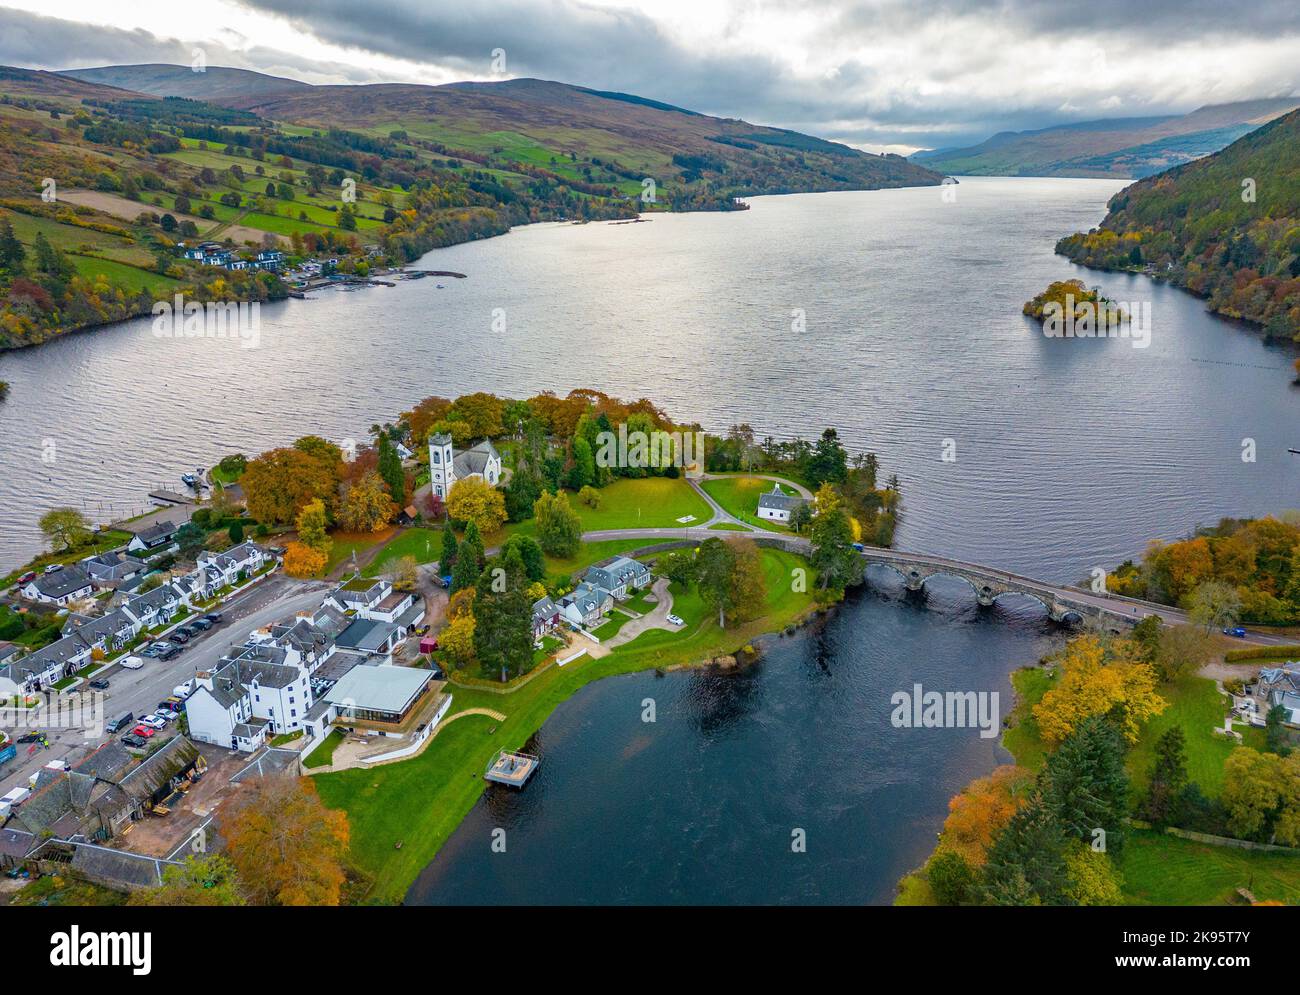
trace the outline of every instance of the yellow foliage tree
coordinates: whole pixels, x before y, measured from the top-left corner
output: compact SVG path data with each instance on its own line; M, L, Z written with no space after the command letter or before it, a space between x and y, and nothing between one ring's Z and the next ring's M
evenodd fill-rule
M458 480L453 484L446 503L447 513L453 520L474 523L482 536L489 536L496 532L507 519L503 494L480 477L469 477Z
M290 576L299 578L319 576L323 572L328 561L328 555L301 542L288 543L283 561L285 572Z
M438 636L439 645L460 668L472 662L475 656L474 641L475 619L471 613L465 612L448 623Z
M1043 738L1049 747L1057 747L1086 717L1110 715L1117 719L1122 733L1129 743L1136 743L1141 726L1169 704L1156 691L1158 679L1154 668L1136 657L1137 648L1128 640L1119 641L1109 655L1097 636L1087 635L1070 640L1059 659L1059 679L1056 687L1048 691L1033 709Z

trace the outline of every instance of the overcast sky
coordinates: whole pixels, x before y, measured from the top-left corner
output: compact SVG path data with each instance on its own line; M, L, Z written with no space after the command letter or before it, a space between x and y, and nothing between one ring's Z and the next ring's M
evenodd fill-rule
M710 0L386 0L382 3L331 0L8 0L0 9L0 64L50 69L150 62L190 64L194 48L202 47L209 65L230 65L316 82L425 82L531 76L646 96L707 113L792 128L878 151L970 144L999 131L1036 128L1066 121L1184 112L1207 103L1296 94L1300 85L1300 1L1263 0L1235 10L1222 0ZM494 72L493 51L505 52L505 73Z

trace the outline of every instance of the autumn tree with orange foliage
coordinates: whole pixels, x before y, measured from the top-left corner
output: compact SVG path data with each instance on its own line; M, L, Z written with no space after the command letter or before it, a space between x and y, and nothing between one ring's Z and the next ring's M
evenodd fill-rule
M285 573L290 576L300 578L314 577L322 574L328 562L328 555L301 542L293 541L287 545L283 560Z
M1158 676L1154 667L1143 659L1142 650L1129 639L1116 640L1106 647L1097 636L1083 635L1071 640L1057 658L1059 677L1056 685L1032 708L1044 742L1053 749L1061 744L1085 718L1111 715L1128 744L1136 743L1142 724L1168 707L1168 702L1157 693Z
M988 849L996 836L1023 804L1033 783L1033 774L1029 770L1013 765L1001 765L988 776L974 780L959 794L950 799L948 816L945 821L936 852L948 851L959 854L972 868L984 865Z
M236 871L240 885L253 904L292 906L338 906L345 877L342 863L351 833L344 813L325 808L309 780L285 776L266 776L249 783L221 820L222 834L227 842L227 854Z

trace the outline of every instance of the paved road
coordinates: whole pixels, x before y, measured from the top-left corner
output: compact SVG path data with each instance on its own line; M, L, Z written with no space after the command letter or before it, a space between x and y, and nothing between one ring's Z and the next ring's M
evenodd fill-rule
M155 711L158 703L170 695L173 687L192 677L196 670L211 668L230 647L242 645L252 631L293 613L318 606L329 585L322 582L298 582L277 574L236 597L221 608L224 621L188 644L183 652L171 661L146 659L144 668L134 671L111 665L95 676L107 677L111 687L104 694L104 720L109 722L128 711L140 716ZM90 747L98 746L106 737L87 738L81 729L45 729L51 745L28 754L26 745L19 746L19 757L4 767L0 783L0 793L28 782L28 776L53 759L76 760Z

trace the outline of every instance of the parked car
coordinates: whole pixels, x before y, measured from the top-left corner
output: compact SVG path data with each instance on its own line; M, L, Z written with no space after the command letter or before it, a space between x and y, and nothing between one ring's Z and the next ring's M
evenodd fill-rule
M666 617L667 622L673 625L680 626L684 625L684 620L679 616L675 614L668 614Z
M18 578L18 585L24 585L29 583L35 579L37 575L34 571L28 571Z
M17 738L17 743L22 744L39 743L43 745L47 745L47 739L45 733L29 733Z
M101 678L97 678L89 681L89 686L94 689L99 690L105 690L109 689L110 683L107 679Z
M156 734L156 730L142 722L135 726L132 732L133 735L147 739L151 738Z
M220 624L223 620L223 615L219 612L208 612L203 617L212 624Z
M176 645L170 645L165 650L158 654L158 659L165 661L171 660L181 653L183 647Z
M1244 638L1247 634L1245 629L1241 627L1231 627L1222 629L1223 634L1239 638Z
M163 642L151 642L140 651L139 655L146 658L157 658L166 647L167 644Z
M179 714L185 711L185 704L184 699L174 696L172 696L159 703L158 707L160 711L170 711L175 714Z
M126 669L133 670L141 669L144 665L144 661L142 657L134 655L129 655L118 661L120 666Z
M121 738L121 742L129 747L140 749L147 747L147 739L141 737L134 734L129 734Z
M173 688L172 692L173 696L183 699L187 698L193 689L193 681L188 681Z
M62 563L52 563L45 566L43 572L46 574L50 574L62 570L64 566Z
M133 713L129 712L124 715L114 720L106 725L106 730L111 734L115 733L126 727L134 721L134 717Z
M194 620L188 627L192 630L205 631L209 630L213 627L213 623L205 618L200 617Z
M143 717L140 721L141 725L145 725L155 730L160 730L165 728L167 720L156 713Z
M191 638L191 634L183 628L179 628L171 631L168 635L171 640L182 645L188 643Z

